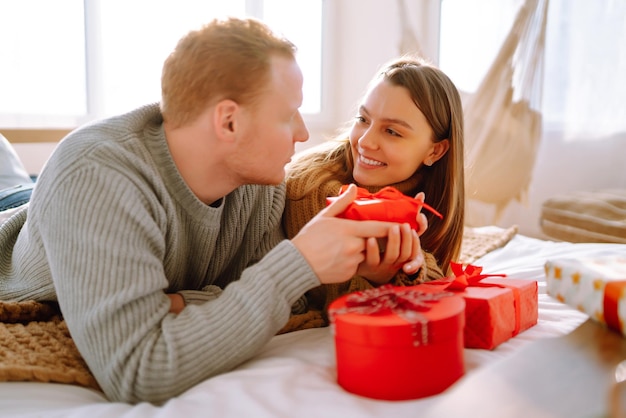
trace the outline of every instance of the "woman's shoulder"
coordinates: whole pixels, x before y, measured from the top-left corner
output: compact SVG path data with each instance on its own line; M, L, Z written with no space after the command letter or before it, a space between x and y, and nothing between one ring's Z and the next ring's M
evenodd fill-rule
M333 196L338 194L340 188L343 183L340 179L335 176L329 175L325 169L320 168L317 170L309 170L289 177L286 182L286 196L288 200L300 200L307 195L326 196Z

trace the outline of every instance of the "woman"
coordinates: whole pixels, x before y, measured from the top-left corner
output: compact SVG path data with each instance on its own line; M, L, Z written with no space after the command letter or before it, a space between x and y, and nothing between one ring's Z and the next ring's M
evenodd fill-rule
M399 268L403 260L386 259L383 254L377 266L370 266L371 275L356 275L349 282L336 285L323 285L308 292L306 296L310 309L325 311L331 301L345 293L368 288L387 282L396 285L410 285L447 276L450 261L457 259L460 253L464 220L463 113L460 97L457 88L442 71L418 58L402 57L388 63L372 80L347 134L302 153L287 169L287 199L283 222L287 236L292 237L319 211L326 205L326 197L337 195L342 184L354 183L374 193L385 186L393 186L406 195L423 199L443 215L443 219L434 218L432 214L425 212L428 222L427 228L420 228L420 242L425 262L416 274L408 274Z

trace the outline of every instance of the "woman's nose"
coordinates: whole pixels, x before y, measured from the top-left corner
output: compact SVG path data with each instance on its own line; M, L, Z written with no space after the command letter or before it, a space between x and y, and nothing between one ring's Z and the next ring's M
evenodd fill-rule
M361 136L358 141L358 143L361 148L368 149L376 149L378 145L377 143L376 136L372 131L371 128L365 131Z

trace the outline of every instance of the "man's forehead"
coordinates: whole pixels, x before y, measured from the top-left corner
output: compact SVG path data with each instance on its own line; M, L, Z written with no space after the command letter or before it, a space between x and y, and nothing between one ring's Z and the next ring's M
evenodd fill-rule
M297 62L294 58L289 58L275 55L272 59L270 83L270 93L276 97L279 97L288 102L296 106L296 108L300 106L302 101L302 94L303 76L300 68Z

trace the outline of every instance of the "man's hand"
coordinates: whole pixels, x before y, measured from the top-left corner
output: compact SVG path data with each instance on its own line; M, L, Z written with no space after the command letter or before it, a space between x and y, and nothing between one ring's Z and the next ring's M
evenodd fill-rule
M352 185L332 203L320 212L310 221L303 228L292 240L293 243L310 265L322 283L337 283L346 281L357 272L357 267L366 259L366 242L368 238L378 238L389 237L391 228L399 226L395 223L374 221L358 221L335 218L338 214L342 213L356 197L356 187Z

